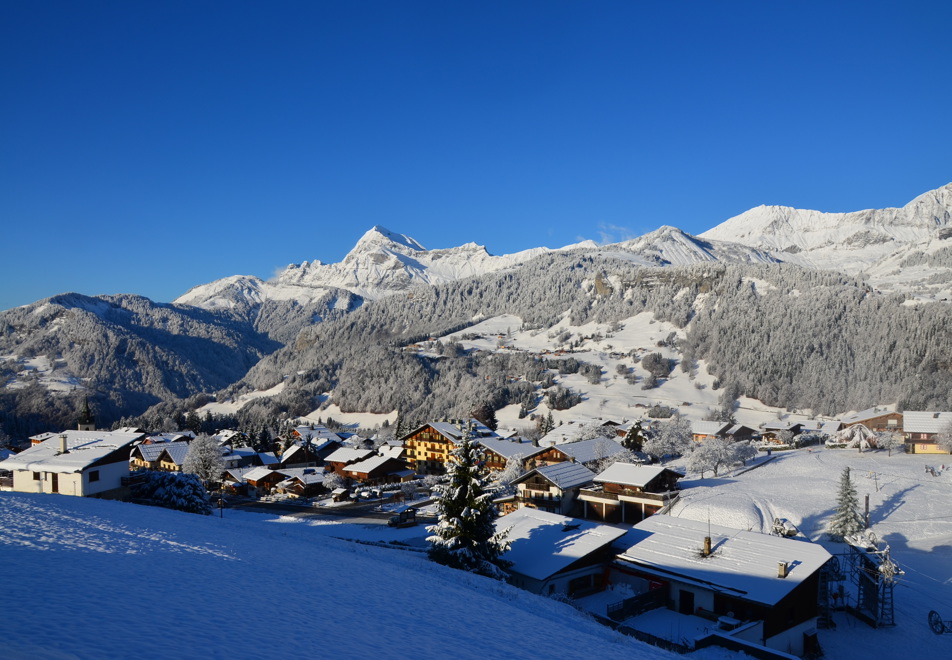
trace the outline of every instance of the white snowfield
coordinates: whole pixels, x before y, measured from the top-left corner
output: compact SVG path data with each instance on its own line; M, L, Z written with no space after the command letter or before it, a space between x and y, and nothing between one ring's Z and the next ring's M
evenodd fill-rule
M490 580L431 564L422 553L340 540L400 541L419 548L426 533L424 526L402 529L341 523L336 519L283 518L225 509L225 517L205 517L128 504L60 496L5 493L0 493L0 569L2 573L3 622L0 655L5 659L220 658L228 660L265 657L430 658L654 658L679 657L613 632L564 604ZM774 454L772 460L747 472L701 480L690 475L681 482L686 491L672 515L742 530L766 530L775 517L785 517L810 538L818 542L834 509L841 468L850 465L861 500L869 492L873 532L891 545L892 555L905 572L895 589L895 628L873 629L840 611L833 614L837 629L818 631L827 659L948 657L952 636L934 636L925 623L931 609L952 620L952 469L941 470L942 457L817 449ZM746 657L719 649L706 649L685 657L706 660ZM843 544L822 543L833 554L845 551ZM936 468L936 478L925 472L926 465Z

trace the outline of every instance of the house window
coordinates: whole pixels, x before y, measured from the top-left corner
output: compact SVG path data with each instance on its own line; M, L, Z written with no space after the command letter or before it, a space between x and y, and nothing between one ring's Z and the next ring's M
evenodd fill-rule
M100 478L100 474L98 470L94 470L89 472L89 481L90 483L94 482L98 482Z
M40 481L41 479L41 473L39 472L33 472L33 480L36 481Z

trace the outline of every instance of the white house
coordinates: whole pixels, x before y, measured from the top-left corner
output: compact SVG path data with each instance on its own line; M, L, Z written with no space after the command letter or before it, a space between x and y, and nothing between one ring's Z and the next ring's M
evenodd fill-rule
M144 433L85 430L71 430L60 433L0 462L0 469L10 470L13 474L13 490L18 492L39 493L55 493L78 496L119 497L122 493L122 478L129 476L129 459L133 444L144 437Z

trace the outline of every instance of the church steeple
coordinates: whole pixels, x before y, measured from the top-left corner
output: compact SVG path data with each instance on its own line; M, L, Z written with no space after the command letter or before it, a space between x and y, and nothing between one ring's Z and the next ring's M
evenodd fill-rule
M92 414L87 397L84 400L83 408L80 413L78 421L78 430L83 431L95 431L96 427L95 420Z

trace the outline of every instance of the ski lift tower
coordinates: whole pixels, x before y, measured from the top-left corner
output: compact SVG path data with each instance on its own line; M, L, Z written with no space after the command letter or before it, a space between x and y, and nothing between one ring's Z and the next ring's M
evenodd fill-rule
M851 578L857 589L857 597L856 614L875 627L894 626L894 586L899 577L904 574L897 564L890 558L890 547L886 543L881 550L878 541L873 533L865 529L861 534L846 539L849 544L850 550Z

